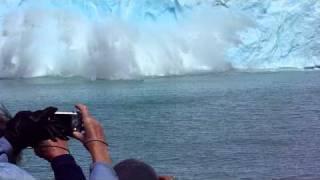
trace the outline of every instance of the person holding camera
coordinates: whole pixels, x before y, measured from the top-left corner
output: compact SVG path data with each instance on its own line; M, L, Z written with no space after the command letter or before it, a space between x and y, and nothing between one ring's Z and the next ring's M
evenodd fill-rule
M90 153L92 160L89 179L94 180L173 180L172 176L158 176L153 168L147 164L141 161L133 159L124 160L116 165L113 170L111 165L112 161L109 152L108 147L102 126L95 118L90 115L88 108L85 105L79 104L76 107L80 113L84 131L80 132L75 131L72 135L68 134L65 125L57 120L54 116L57 109L52 107L47 108L44 110L34 112L26 111L18 112L13 119L9 115L5 116L11 118L4 119L0 112L0 137L3 136L0 140L0 167L6 171L0 171L0 179L4 179L9 176L12 179L21 179L30 180L34 179L31 175L8 162L15 163L17 155L25 148L29 146L33 147L36 155L50 162L56 180L81 180L85 179L83 172L69 152L68 145L68 135L78 139ZM2 162L6 162L5 169Z
M31 175L26 172L15 165L17 163L20 152L27 147L32 147L36 146L40 142L49 139L56 140L54 139L58 138L66 140L67 138L60 130L61 126L57 122L53 121L54 114L58 109L51 107L41 110L33 112L29 111L23 111L19 112L13 117L11 117L7 110L2 106L0 116L0 157L0 179L34 179ZM76 171L79 176L84 176L80 167L77 167Z
M4 179L9 178L11 179L16 176L25 179L33 179L31 175L14 165L16 161L15 157L24 149L27 147L34 147L36 155L47 160L51 164L56 180L78 180L85 179L83 172L69 153L67 140L69 139L64 133L61 123L54 121L54 114L57 110L56 108L51 107L35 112L27 111L22 111L17 113L16 116L7 121L0 117L0 127L3 127L2 132L0 128L1 135L0 142L0 168L6 171L0 171L0 178ZM102 126L90 115L86 106L82 105L76 105L81 115L85 131L74 133L75 138L81 141L90 153L93 161L92 167L90 175L90 179L94 180L99 179L107 179L114 180L118 179L111 166L111 159L109 155L107 143L105 142L105 138Z
M92 162L89 179L92 180L117 180L118 178L112 167L112 161L108 149L108 145L106 142L104 132L102 127L100 123L94 118L90 114L87 107L84 105L80 104L76 106L81 116L84 128L84 132L74 132L73 134L74 138L78 139L90 153L92 160ZM35 151L36 155L50 162L53 170L55 174L55 178L59 180L65 180L74 179L71 172L70 168L76 165L74 160L68 151L67 141L59 138L56 142L49 140L43 141L36 146Z

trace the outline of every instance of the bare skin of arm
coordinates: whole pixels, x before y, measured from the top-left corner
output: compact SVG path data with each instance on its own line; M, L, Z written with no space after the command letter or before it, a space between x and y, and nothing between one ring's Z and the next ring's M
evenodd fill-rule
M91 116L88 109L85 105L79 104L75 107L80 111L82 118L82 119L84 126L85 132L82 133L76 132L73 134L75 138L82 142L90 153L92 158L93 162L104 162L109 164L113 163L112 162L110 155L109 156L108 146L100 142L106 142L106 140L103 129L101 125L95 118ZM175 178L172 176L159 176L159 180L172 180ZM100 140L98 141L91 141L93 140ZM90 143L85 143L88 142Z
M92 158L93 163L94 162L102 162L106 163L111 164L112 162L110 155L109 156L108 146L102 142L106 142L106 140L103 129L101 125L95 118L91 116L88 109L85 105L81 104L77 104L76 107L79 111L82 117L82 119L84 127L84 132L80 133L81 132L74 132L74 137L84 144L84 145L89 152Z

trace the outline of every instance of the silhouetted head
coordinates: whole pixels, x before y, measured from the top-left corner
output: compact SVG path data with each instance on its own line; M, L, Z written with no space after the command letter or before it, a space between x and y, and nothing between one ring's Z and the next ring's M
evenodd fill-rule
M6 121L4 121L4 120L0 115L0 136L1 138L4 134L4 132L6 125Z
M10 113L7 109L3 104L0 104L0 136L1 138L4 134L7 122L11 119L12 119L12 117ZM11 163L18 164L20 162L21 158L21 154L19 153L17 154L13 154L10 158L9 156L9 160Z
M127 159L129 160L125 160L117 164L114 168L119 178L119 180L158 180L158 177L155 171L152 167L145 163L141 161L133 159Z
M9 112L4 105L0 104L0 137L3 136L7 121L8 121L12 118Z

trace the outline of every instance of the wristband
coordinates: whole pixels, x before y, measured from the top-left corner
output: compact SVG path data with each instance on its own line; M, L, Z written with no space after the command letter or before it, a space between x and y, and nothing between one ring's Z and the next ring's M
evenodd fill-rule
M99 142L107 146L108 148L109 146L110 145L106 142L102 140L87 140L89 141L85 141L84 144L86 147L87 145L88 144L92 142Z

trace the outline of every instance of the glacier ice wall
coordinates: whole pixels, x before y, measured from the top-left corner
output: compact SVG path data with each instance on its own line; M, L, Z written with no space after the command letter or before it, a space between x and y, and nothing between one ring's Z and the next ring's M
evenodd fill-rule
M245 3L238 1L231 1L229 5L238 7L240 9L246 14L254 18L256 25L252 28L247 29L245 32L241 33L241 45L231 49L227 54L229 57L229 61L237 68L246 70L250 69L259 70L286 68L297 68L302 69L305 67L319 66L320 62L320 51L319 47L320 43L319 35L320 31L320 0L308 0L304 1L298 0L280 0L274 1L270 0L266 1L255 0L251 0Z
M247 1L225 0L63 0L0 0L0 77L79 76L94 79L129 79L147 76L159 76L218 71L224 71L233 69L250 70L261 70L287 67L294 68L301 68L318 64L320 54L318 49L319 41L317 37L319 29L319 4L318 0L300 1L268 0L264 1L252 0Z

